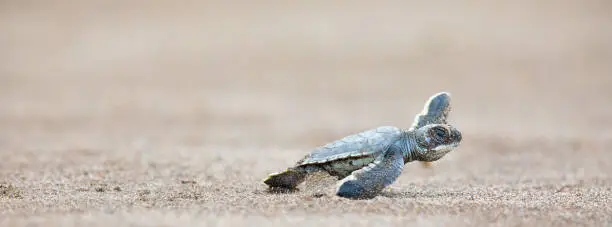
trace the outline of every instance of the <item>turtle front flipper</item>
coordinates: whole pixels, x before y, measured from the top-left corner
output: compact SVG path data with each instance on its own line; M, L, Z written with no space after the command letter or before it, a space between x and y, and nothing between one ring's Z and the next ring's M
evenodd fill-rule
M400 149L392 146L392 147L376 158L376 160L367 166L355 171L341 181L336 193L337 196L352 199L367 199L375 197L386 187L394 182L400 175L404 166L403 155Z
M450 100L451 102L450 93L445 92L441 92L431 96L425 104L423 109L421 113L416 116L412 125L412 129L416 129L424 126L430 124L446 124L448 115L451 110Z
M304 181L307 175L307 171L299 167L294 168L290 168L282 172L269 175L269 177L264 180L264 183L268 185L269 187L276 188L295 189L298 185Z
M425 104L422 112L418 114L415 118L411 129L416 129L424 126L430 124L446 124L448 115L451 109L450 100L451 102L450 93L446 92L440 92L431 96ZM423 167L432 167L432 162L421 162Z

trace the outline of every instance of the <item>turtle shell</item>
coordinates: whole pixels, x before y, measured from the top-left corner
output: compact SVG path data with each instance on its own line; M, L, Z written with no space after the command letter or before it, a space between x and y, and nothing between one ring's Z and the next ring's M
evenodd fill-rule
M315 149L297 164L302 165L322 164L339 160L350 158L371 157L383 152L401 136L404 132L403 130L397 127L389 126L382 126L376 128L348 136Z

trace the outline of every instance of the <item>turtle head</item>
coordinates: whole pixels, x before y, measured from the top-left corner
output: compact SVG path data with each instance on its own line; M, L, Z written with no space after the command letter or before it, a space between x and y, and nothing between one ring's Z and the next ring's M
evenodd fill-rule
M453 126L446 124L429 124L415 130L416 142L418 149L417 159L420 161L426 161L428 162L435 161L441 158L449 152L458 147L462 139L461 132Z

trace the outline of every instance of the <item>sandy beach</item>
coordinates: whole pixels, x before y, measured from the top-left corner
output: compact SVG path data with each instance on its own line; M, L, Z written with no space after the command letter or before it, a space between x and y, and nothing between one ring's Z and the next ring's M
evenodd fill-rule
M0 1L0 181L0 226L450 226L612 226L612 25L612 3L605 1L406 1L335 1L286 2L280 1L64 1ZM296 193L269 194L261 180L271 173L287 168L314 148L348 135L383 125L408 128L428 97L443 90L452 93L451 123L463 132L462 146L428 168L409 162L398 180L372 200L347 200L335 196L336 180L321 174L311 178Z

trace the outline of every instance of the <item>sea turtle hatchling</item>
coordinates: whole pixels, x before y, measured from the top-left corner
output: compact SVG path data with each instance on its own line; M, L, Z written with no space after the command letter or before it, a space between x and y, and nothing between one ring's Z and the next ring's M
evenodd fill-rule
M450 111L450 93L442 92L434 95L427 101L422 112L415 117L413 125L407 130L392 126L383 126L351 135L317 148L300 160L293 166L282 172L272 174L263 182L272 188L294 189L305 180L308 174L320 171L324 171L341 180L336 191L337 196L353 199L366 199L375 197L386 187L393 183L400 175L405 164L412 161L431 162L438 160L452 150L458 147L462 139L460 131L445 121Z

